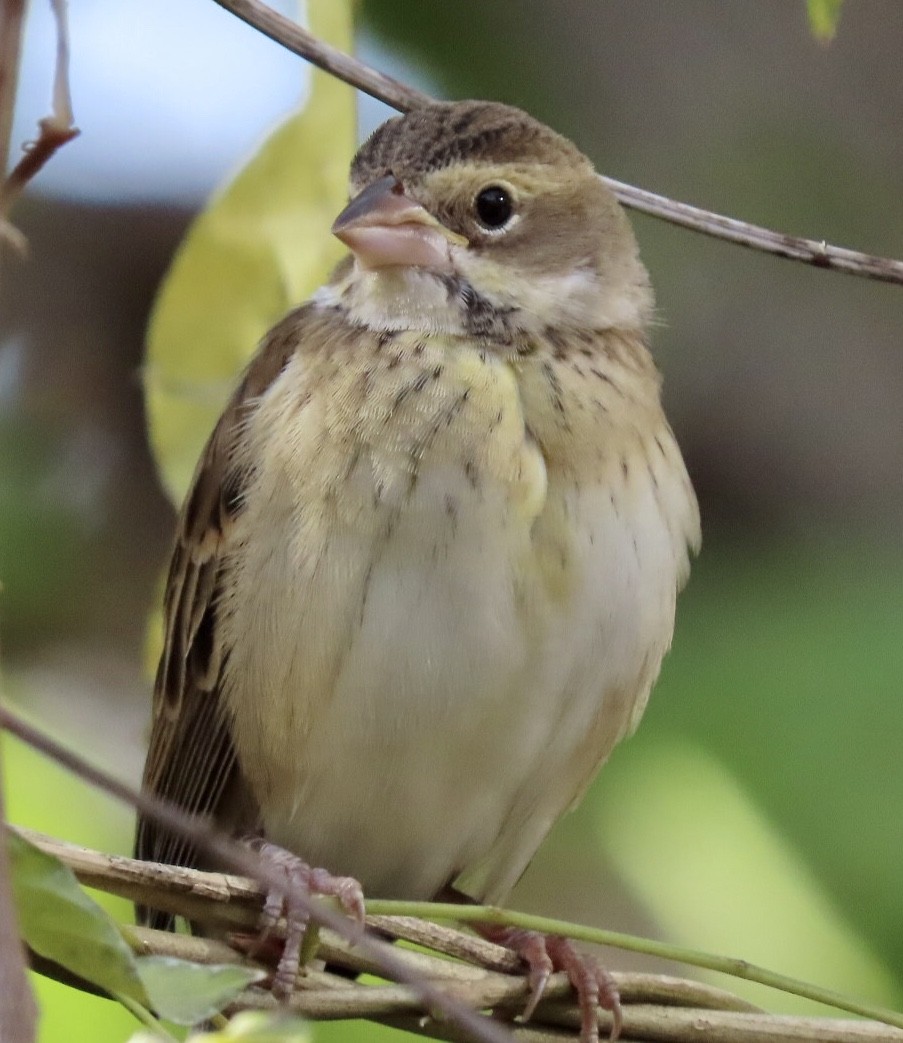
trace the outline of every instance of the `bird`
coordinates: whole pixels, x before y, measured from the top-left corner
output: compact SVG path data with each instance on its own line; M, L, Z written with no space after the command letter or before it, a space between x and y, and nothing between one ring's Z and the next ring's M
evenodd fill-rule
M362 896L430 900L450 890L480 902L504 902L555 821L576 805L616 744L635 730L672 639L676 600L701 539L697 499L661 401L661 379L648 347L654 297L629 220L589 159L570 140L516 107L489 101L432 102L384 122L360 147L351 164L349 201L331 230L349 250L328 281L266 334L206 444L181 513L164 597L165 643L156 678L144 790L297 859L310 890L337 895L354 911ZM621 1012L608 973L565 941L523 931L487 928L484 934L520 952L529 966L534 1005L551 970L566 969L579 994L584 1043L598 1040L598 1005ZM191 844L142 816L137 828L136 857L178 865L201 864ZM144 909L145 922L171 928L167 914Z

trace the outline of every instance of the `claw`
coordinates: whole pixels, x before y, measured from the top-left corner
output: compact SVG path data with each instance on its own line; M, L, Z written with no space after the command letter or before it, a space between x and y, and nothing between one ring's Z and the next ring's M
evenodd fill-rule
M569 979L577 994L581 1015L581 1043L599 1043L598 1012L602 1007L612 1014L612 1027L609 1037L610 1043L614 1043L620 1036L623 1022L619 991L612 975L591 955L580 953L568 939L549 935L545 940L548 954L556 968L567 973Z
M364 927L365 907L361 885L354 878L335 876L321 868L313 868L297 856L276 845L261 841L255 844L259 855L284 874L288 886L285 891L274 889L267 893L259 921L262 934L259 942L263 943L284 914L286 924L286 934L283 949L272 983L272 991L278 999L287 999L292 994L301 965L302 948L310 917L308 909L291 895L292 886L303 888L306 894L337 898L341 906L362 932Z
M520 1020L529 1021L541 999L552 971L565 971L576 993L581 1016L581 1043L599 1043L598 1014L601 1007L611 1012L612 1026L609 1041L613 1043L619 1038L623 1023L619 992L613 977L593 956L580 953L569 939L516 928L481 925L479 930L484 937L513 950L527 963L530 997Z

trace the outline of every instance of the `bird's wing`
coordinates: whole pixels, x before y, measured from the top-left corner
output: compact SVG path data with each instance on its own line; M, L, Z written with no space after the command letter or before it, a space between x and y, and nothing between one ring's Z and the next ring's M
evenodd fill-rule
M236 458L244 421L303 339L305 309L293 313L268 334L217 424L200 459L179 519L176 542L168 574L164 604L165 640L155 682L151 736L142 789L193 814L222 817L224 800L240 782L228 719L220 695L223 667L229 654L217 623L218 604L236 519L242 510L243 488L247 477ZM147 817L139 815L134 852L139 859L186 866L196 865L196 855L189 841L160 827ZM172 916L158 911L138 908L139 919L157 928L171 927Z

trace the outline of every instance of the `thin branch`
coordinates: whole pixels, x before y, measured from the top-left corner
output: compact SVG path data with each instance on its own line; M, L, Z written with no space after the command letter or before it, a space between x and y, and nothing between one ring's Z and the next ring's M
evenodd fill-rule
M625 1025L630 1027L631 1037L683 1040L695 1038L690 1024L698 1025L704 1009L721 1012L713 1019L704 1014L708 1040L745 1040L786 1039L903 1041L903 1032L875 1021L861 1029L862 1023L831 1019L776 1019L724 990L670 976L619 973L616 978L625 1006ZM134 900L150 901L171 912L237 929L250 929L255 924L262 891L252 881L227 875L153 864L101 853L17 827L23 837L67 864L83 883ZM509 951L456 929L407 916L370 915L366 924L384 935L417 943L431 952L399 952L409 968L472 1006L504 1009L516 1014L523 1002L527 987L516 960ZM294 1010L313 1018L366 1017L384 1022L423 1009L409 989L381 986L335 996L330 990L351 986L347 979L311 971L301 982L302 993L293 1002ZM237 954L220 942L128 927L123 930L137 952L156 952L201 962L235 962ZM556 975L527 1035L518 1028L516 1038L547 1039L538 1024L575 1027L579 1019L564 975ZM319 955L327 964L359 973L381 973L379 963L330 931L323 930ZM447 916L468 916L473 909L423 904ZM255 994L252 1002L244 995L238 1002L244 1006L268 1006L270 1001ZM695 1008L693 1019L673 1012L679 1006ZM553 923L544 918L531 925L545 931ZM524 927L523 914L505 913ZM426 1034L442 1036L443 1030L430 1026ZM727 1013L745 1015L737 1021L720 1016ZM484 909L477 911L481 918L491 914ZM564 925L572 935L576 925Z
M66 0L50 0L56 24L57 40L51 115L38 121L39 137L26 146L24 154L8 176L4 177L9 153L9 140L21 40L14 34L21 33L21 0L5 0L13 12L18 8L19 20L7 18L5 26L0 12L0 127L0 178L0 237L21 251L25 248L24 238L6 221L11 206L27 184L60 148L80 134L74 125L69 80L69 36ZM4 34L8 27L15 39L5 43Z
M26 721L5 703L0 703L0 725L23 742L102 791L131 806L167 830L189 839L196 850L229 868L255 880L269 890L285 894L315 922L329 928L376 962L382 975L408 985L417 993L426 1009L439 1011L471 1037L484 1043L510 1043L511 1035L503 1026L479 1014L416 973L389 947L363 932L336 910L310 896L307 892L248 848L230 839L204 819L190 815L143 792L138 791L103 772Z
M735 1010L704 1006L695 1000L711 1001L705 986L683 981L685 993L671 1002L651 999L643 995L644 983L657 981L654 975L626 974L617 976L620 990L632 1000L624 1009L624 1031L628 1038L690 1043L703 1038L709 1043L765 1043L769 1041L824 1043L900 1043L903 1033L878 1023L825 1018L805 1018L774 1015L751 1009ZM364 985L325 971L309 969L288 1004L289 1010L314 1020L369 1019L438 1038L460 1040L461 1034L440 1021L425 1020L419 998L408 988L395 985ZM405 953L405 958L427 961L442 974L435 982L472 1006L516 1010L522 1006L526 986L523 977L480 972L419 953ZM235 951L221 941L127 926L124 934L138 953L172 957L203 964L238 962ZM570 989L563 975L555 975L549 984L548 997L540 1006L529 1027L514 1029L514 1038L525 1043L561 1043L560 1030L579 1027L579 1010L560 1000ZM229 1013L247 1009L276 1010L279 1006L272 996L261 989L248 989L233 1001ZM464 973L458 978L453 973L457 967ZM325 954L331 963L334 953Z
M225 928L253 930L258 920L263 891L252 879L149 862L94 851L23 827L9 826L21 837L67 865L84 885L136 902L151 904L175 915L216 923ZM520 959L509 950L478 937L447 926L407 916L368 915L366 925L381 934L415 944L467 964L430 960L426 966L432 977L467 979L486 970L522 978ZM650 1002L747 1011L760 1010L724 990L666 975L627 974L618 976L624 1002ZM327 930L321 933L321 957L359 972L378 973L382 970L372 959ZM129 930L142 938L170 937L164 934L136 928ZM204 939L192 939L200 948L193 958L203 963ZM406 953L404 958L417 961L423 954Z
M903 284L903 261L877 256L779 232L692 206L602 175L601 180L612 190L623 205L700 233L817 267L896 284ZM259 0L214 0L221 6L284 47L349 84L403 112L430 103L432 97L380 72L318 39L289 19Z
M9 1043L33 1043L37 1035L37 1006L27 975L24 949L20 938L12 889L12 884L7 846L4 842L0 847L0 1039ZM0 831L5 827L3 793L0 787ZM0 750L0 769L2 769L2 750Z
M431 103L434 99L429 95L380 72L312 35L300 25L258 0L214 0L222 7L285 48L345 82L403 112Z
M601 177L623 205L680 226L753 249L823 268L884 282L903 284L903 261L877 256L779 232L695 207L607 177Z
M24 25L25 0L1 0L0 5L0 176L5 174L8 162L12 125L15 107Z
M625 1032L633 1039L688 1041L704 1037L711 1043L763 1043L767 1040L826 1043L901 1043L903 1032L877 1023L836 1019L775 1016L759 1011L728 993L694 982L650 974L621 974L616 976L625 1006ZM260 891L252 881L210 873L147 864L94 851L20 829L22 836L66 862L84 883L99 887L108 872L106 891L132 898L143 876L152 892L157 894L167 878L176 895L187 895L191 885L210 911L220 914L227 894L241 905ZM392 985L363 985L328 972L309 969L289 1003L290 1010L316 1020L367 1018L442 1038L462 1038L440 1022L422 1023L422 1000L409 988ZM514 1014L522 1005L527 986L523 976L496 972L471 964L453 963L431 953L401 951L399 957L471 1007L508 1009ZM175 957L203 964L240 962L237 952L219 940L125 926L122 931L137 953ZM562 1002L571 992L564 974L551 979L546 997L529 1028L517 1028L515 1038L532 1043L561 1041L554 1029L578 1027L579 1013L571 1002ZM478 958L498 948L449 928L416 922L425 933L418 938L442 955L476 942ZM328 963L367 973L374 965L331 931L323 931L321 956ZM249 989L236 999L232 1009L276 1009L276 1001L260 989ZM367 922L397 936L410 938L413 925L408 918L372 917Z
M57 36L56 57L52 98L53 119L62 127L71 127L75 124L69 83L70 41L68 22L67 0L49 0L57 26Z
M5 178L9 157L24 28L25 0L0 0L0 186ZM25 246L24 238L5 219L0 209L0 246L5 242L21 253Z

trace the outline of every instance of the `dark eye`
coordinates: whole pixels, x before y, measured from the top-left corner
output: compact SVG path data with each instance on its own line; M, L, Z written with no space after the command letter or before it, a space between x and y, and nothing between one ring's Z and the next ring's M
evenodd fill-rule
M510 219L513 213L513 201L510 192L499 185L492 185L481 190L475 200L475 208L478 219L483 226L489 229L498 229L504 226Z

